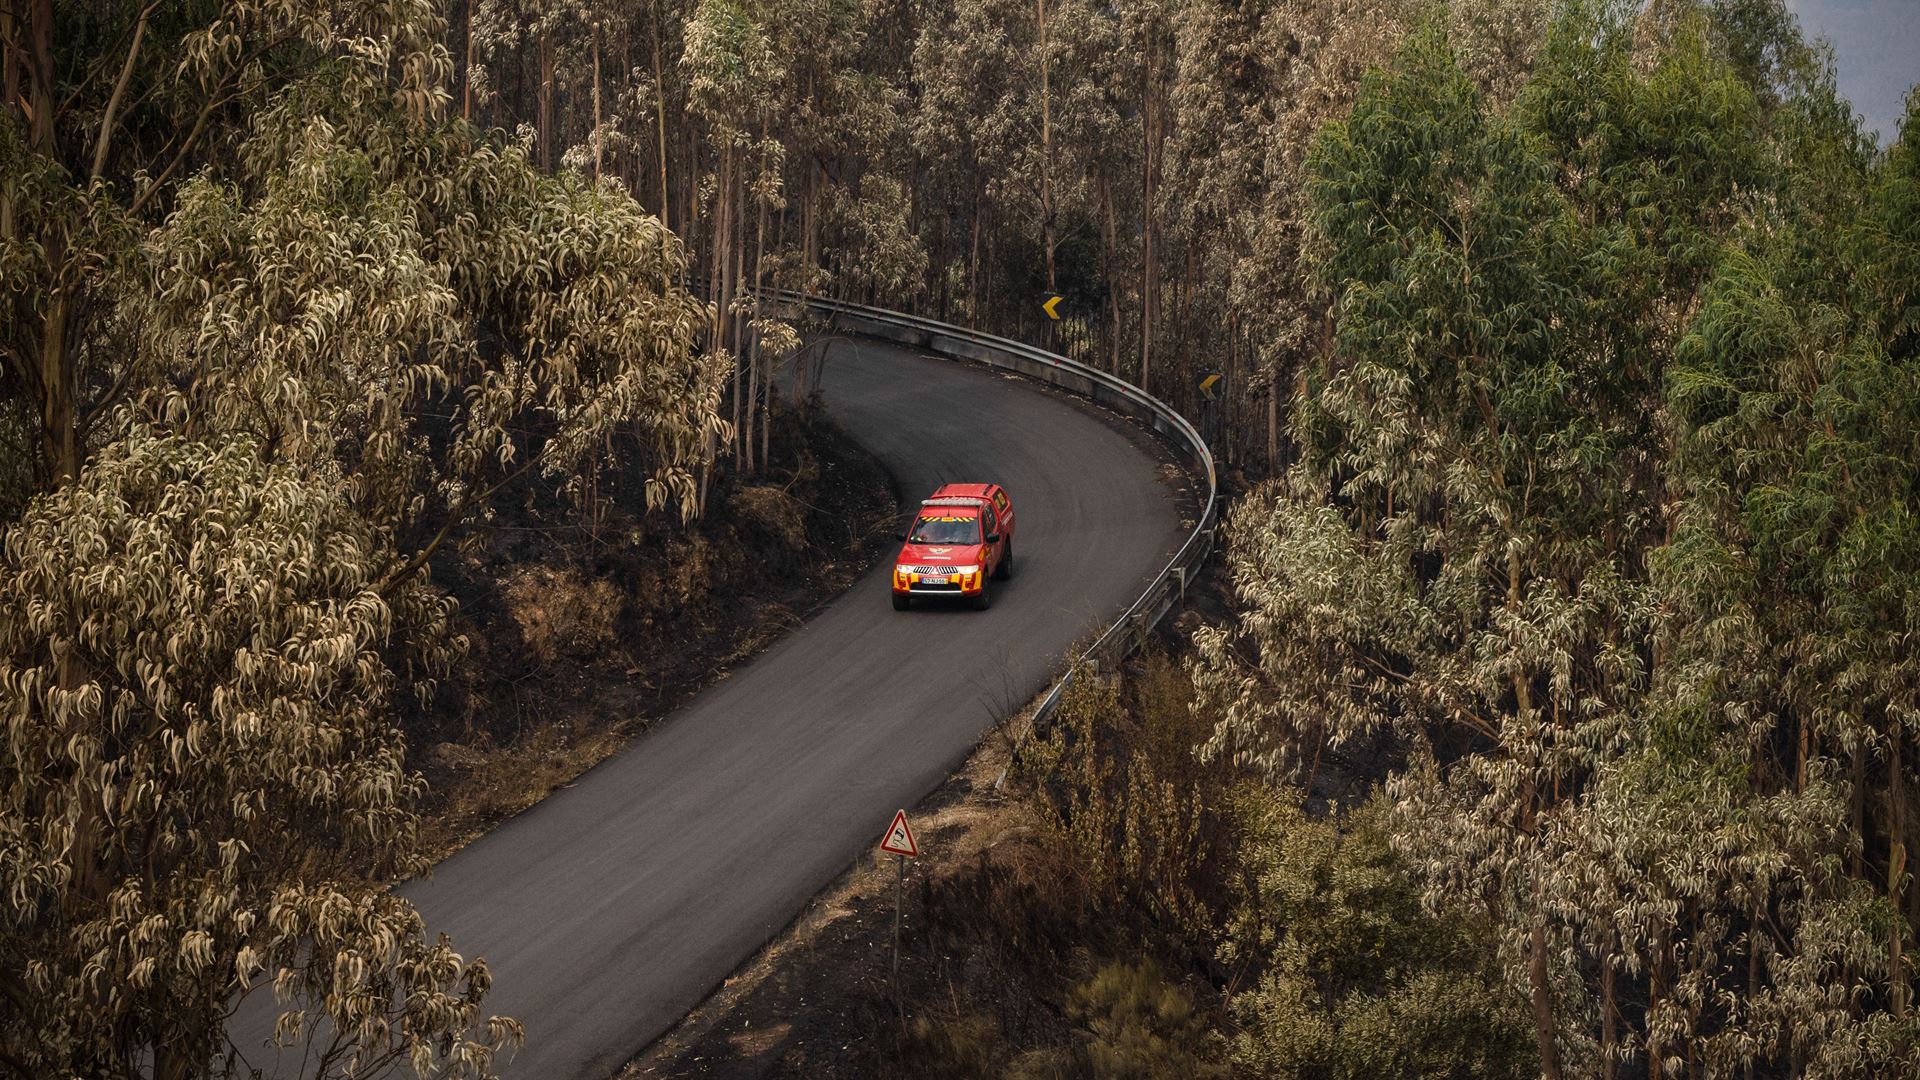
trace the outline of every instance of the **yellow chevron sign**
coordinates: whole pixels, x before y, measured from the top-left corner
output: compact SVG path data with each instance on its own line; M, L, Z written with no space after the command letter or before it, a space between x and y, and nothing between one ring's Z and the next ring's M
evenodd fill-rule
M1043 308L1051 319L1058 320L1059 316L1056 310L1056 306L1060 303L1062 297L1058 295L1054 295L1043 304Z

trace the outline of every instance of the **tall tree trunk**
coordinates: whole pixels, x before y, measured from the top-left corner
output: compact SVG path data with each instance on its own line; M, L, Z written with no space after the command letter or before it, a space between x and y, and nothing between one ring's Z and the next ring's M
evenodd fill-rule
M1747 946L1747 1002L1756 1002L1760 1000L1761 986L1761 943L1764 921L1764 899L1756 899L1749 912L1749 924ZM1750 1050L1745 1053L1743 1065L1743 1074L1747 1080L1752 1080L1755 1074L1755 1061L1760 1053Z
M969 266L969 279L968 298L974 308L969 323L977 323L982 305L980 276L981 260L981 247L984 211L984 185L976 185L971 232Z
M1141 319L1141 341L1138 385L1149 392L1153 330L1157 321L1155 307L1158 271L1155 243L1154 185L1155 113L1154 34L1150 26L1147 32L1142 115L1143 137L1143 196L1142 200L1143 252Z
M48 478L57 486L77 477L81 456L78 433L77 381L68 341L72 311L70 294L57 287L50 292L40 330L37 380L39 384L42 446ZM56 125L57 96L54 85L54 13L52 0L32 0L31 14L27 21L32 62L28 69L31 116L28 127L29 142L35 151L50 160L59 161ZM61 279L66 256L64 233L54 229L44 240L43 264L56 280Z
M749 373L746 405L747 427L745 443L746 470L757 473L764 465L754 447L760 390L762 355L758 323L761 316L762 304L760 291L762 283L761 269L764 259L767 207L761 185L765 183L767 162L764 155L768 125L764 112L762 118L762 151L758 172L751 186L756 213L753 259L750 264L752 293L747 342Z
M662 40L664 33L665 12L664 1L655 4L655 20L652 56L656 103L659 163L659 202L661 219L670 229L672 220L670 208L667 129L662 62ZM667 241L663 238L663 248Z
M771 359L761 349L761 331L756 324L753 333L754 368L761 384L759 388L763 406L759 410L761 443L760 450L755 458L761 471L767 467L766 455L770 436L770 409L763 407L769 399L772 378ZM765 241L768 221L768 202L765 191L756 196L757 213L753 278L754 293L753 308L753 320L757 324L762 317L762 303L761 294L766 247ZM764 148L769 145L770 126L767 114L763 112L761 133L762 145L762 178L764 182L767 167Z
M1122 328L1119 301L1119 251L1117 231L1117 215L1110 182L1103 177L1100 186L1101 199L1105 225L1102 256L1107 282L1107 296L1111 323L1108 370L1117 375L1119 370Z
M472 29L472 8L476 0L468 0L463 6L464 66L462 72L462 118L471 122L472 116L472 75L474 52Z
M1547 931L1540 886L1536 883L1529 935L1528 968L1530 995L1543 1080L1561 1080L1563 1074L1556 1038L1557 1026L1550 982Z
M1906 798L1904 790L1904 773L1903 734L1900 723L1896 718L1889 742L1889 860L1886 892L1897 917L1891 920L1888 984L1894 1016L1904 1019L1908 1011L1908 980L1904 962L1905 908L1904 900L1907 853L1904 842L1904 820L1906 813Z
M715 192L715 206L713 231L715 320L715 352L727 349L732 323L733 246L731 240L733 229L734 150L729 140L722 148ZM737 456L740 419L741 371L736 357L731 375L731 415L732 431L729 441L729 453Z
M32 6L27 26L30 36L30 99L31 115L28 119L29 144L38 152L51 160L59 160L55 143L55 113L57 106L53 82L54 77L53 32L55 23L52 0L31 0ZM11 106L15 101L9 100L6 104Z
M1036 0L1036 8L1041 81L1041 205L1047 288L1050 294L1056 290L1056 245L1053 194L1054 161L1050 117L1050 62L1047 37L1046 0Z
M17 48L11 45L18 39L20 17L12 4L0 5L0 110L17 110L17 103L21 100L20 87L21 68L17 56ZM5 195L0 192L0 199L5 199ZM0 236L10 236L9 232Z
M81 458L78 436L78 414L73 366L67 343L68 324L70 320L69 302L63 293L56 290L47 305L40 343L40 372L42 441L49 478L56 487L77 477ZM64 259L64 247L60 237L51 237L45 246L47 266L58 269Z
M1863 743L1857 743L1852 753L1851 762L1852 791L1850 800L1852 832L1851 876L1859 878L1864 876L1865 818L1865 791L1867 779L1865 748Z
M1282 389L1279 380L1278 364L1270 364L1267 406L1266 411L1266 463L1269 476L1275 475L1279 472L1278 459L1278 405Z
M684 159L688 166L679 172L679 182L682 194L677 203L682 206L683 234L692 236L697 218L699 141L694 122L682 125L687 134ZM707 255L709 263L717 263L718 253L713 251Z
M736 177L733 196L735 204L730 214L730 230L733 240L730 256L732 263L731 277L733 294L737 299L745 281L747 234L744 221L747 198L747 186L744 167L736 155L735 169ZM744 358L746 336L745 315L737 312L730 316L732 323L731 331L734 347L736 375ZM747 428L735 430L743 451L751 438L751 400L744 402L736 402L736 418L744 411ZM736 377L736 390L740 387Z
M1649 972L1649 992L1646 1013L1647 1032L1648 1076L1655 1080L1665 1075L1666 1048L1664 1041L1655 1028L1656 1014L1664 1005L1667 992L1668 929L1663 925L1655 932L1654 953Z
M19 17L11 6L0 4L0 112L17 109L16 103L21 100L20 83L21 70L17 55L17 48L13 46L19 32ZM16 231L16 207L9 187L0 186L0 243L14 240Z
M537 50L539 73L539 80L536 90L539 155L541 171L548 173L553 171L552 145L555 138L552 89L554 70L548 32L543 29L539 32Z
M597 183L602 177L603 165L602 92L602 80L600 50L600 26L596 23L593 28L593 37L591 46L593 77L591 97L593 124L592 145L594 160L594 176Z
M1618 1047L1616 994L1615 985L1615 954L1617 950L1617 937L1609 933L1605 950L1601 958L1601 1025L1602 1029L1601 1054L1603 1080L1616 1080L1618 1065L1616 1056Z
M806 172L808 181L803 241L806 278L806 288L811 290L820 266L821 255L819 239L821 217L820 206L825 178L824 169L817 159L810 155ZM829 282L829 289L835 283Z

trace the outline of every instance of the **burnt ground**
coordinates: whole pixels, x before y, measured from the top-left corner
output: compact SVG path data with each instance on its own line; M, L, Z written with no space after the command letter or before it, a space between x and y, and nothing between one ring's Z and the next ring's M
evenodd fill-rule
M430 781L423 813L423 850L435 861L525 809L609 755L840 593L884 554L898 508L892 478L818 407L804 413L784 408L775 414L768 465L759 476L716 475L703 517L684 525L671 510L645 510L642 477L603 466L579 504L533 486L501 496L497 518L478 545L435 564L434 576L460 603L455 629L470 641L465 663L441 684L430 709L406 719L411 753Z
M896 886L895 858L875 850L814 898L788 929L748 961L713 994L620 1074L622 1080L644 1078L789 1078L892 1077L901 1075L900 1019L891 987L892 941ZM966 975L927 941L926 923L933 887L1001 845L1023 842L1017 802L994 788L1011 748L1002 727L987 739L959 773L908 814L922 857L907 861L903 887L902 994L912 1015L919 1015L922 1002L940 1000L942 984Z

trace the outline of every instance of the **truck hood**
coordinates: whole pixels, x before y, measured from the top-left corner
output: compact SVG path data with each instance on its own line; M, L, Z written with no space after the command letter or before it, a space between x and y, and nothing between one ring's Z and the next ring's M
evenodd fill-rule
M983 561L984 547L980 545L926 545L909 543L904 545L896 561L897 564L952 566L974 565Z

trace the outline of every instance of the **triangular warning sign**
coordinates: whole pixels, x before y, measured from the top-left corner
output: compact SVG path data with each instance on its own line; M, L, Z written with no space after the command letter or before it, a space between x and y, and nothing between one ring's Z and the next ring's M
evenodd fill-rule
M918 853L917 846L908 824L904 809L896 813L881 845L882 851L903 856L917 857Z

